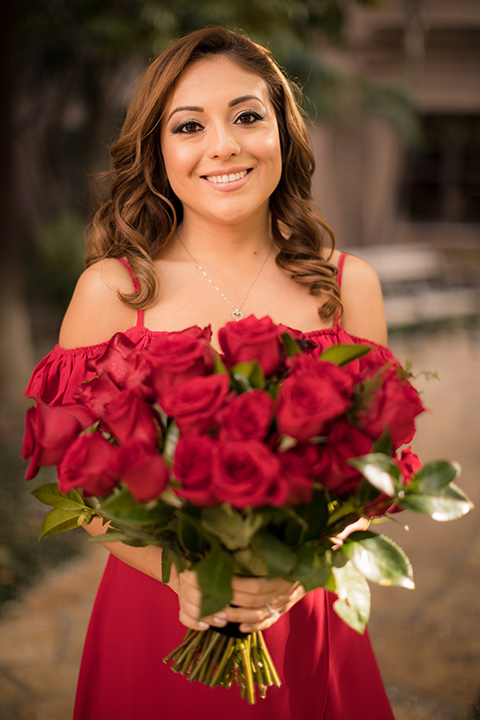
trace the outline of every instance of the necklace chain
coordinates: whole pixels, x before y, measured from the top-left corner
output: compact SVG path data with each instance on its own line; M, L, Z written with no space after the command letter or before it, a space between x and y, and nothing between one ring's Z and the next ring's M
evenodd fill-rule
M207 274L200 264L191 253L183 242L177 230L177 236L181 244L194 263L196 268L200 271L205 278L220 295L232 309L232 318L236 321L243 319L244 315L241 309L245 303L252 289L259 277L270 255L272 248L272 244L271 244L268 252L257 273L249 287L241 303L237 307L233 304L213 281Z

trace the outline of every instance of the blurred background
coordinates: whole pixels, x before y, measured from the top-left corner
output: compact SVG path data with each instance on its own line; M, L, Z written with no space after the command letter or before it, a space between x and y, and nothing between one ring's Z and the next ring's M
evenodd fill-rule
M336 233L339 247L367 259L378 272L383 284L391 347L401 361L412 360L415 371L437 371L441 381L419 380L431 413L420 422L416 449L425 461L443 456L457 459L463 466L462 486L479 505L480 349L480 2L476 0L231 0L0 0L0 137L2 164L0 179L0 488L0 624L0 717L66 719L82 642L70 649L71 674L65 681L65 704L56 710L45 695L46 682L25 686L26 664L37 667L33 655L9 657L1 638L19 638L21 616L41 611L30 593L44 592L44 608L57 608L66 623L68 602L86 601L71 623L83 635L103 557L95 553L89 573L81 564L87 545L81 532L36 542L44 510L28 496L24 464L19 458L25 408L23 392L33 367L53 346L76 280L83 268L83 231L92 214L91 175L108 168L108 146L117 136L135 80L149 60L180 34L213 22L244 31L272 49L279 62L304 88L317 164L314 186L315 201ZM407 517L410 534L397 527L386 529L410 554L417 578L416 592L374 589L371 630L381 667L398 719L480 718L480 543L475 510L469 517L444 526ZM55 623L52 663L66 657ZM67 574L56 577L57 606L48 590L53 567ZM42 626L40 615L36 625L23 630L31 640Z

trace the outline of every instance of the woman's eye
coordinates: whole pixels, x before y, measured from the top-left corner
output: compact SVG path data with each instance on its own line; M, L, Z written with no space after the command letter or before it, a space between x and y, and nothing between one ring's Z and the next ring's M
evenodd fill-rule
M244 112L239 115L236 121L241 124L252 124L257 121L263 119L263 116L256 112L248 111L249 112Z
M187 134L192 134L203 128L198 122L194 121L187 121L181 123L177 126L174 127L172 132L178 134L178 133Z

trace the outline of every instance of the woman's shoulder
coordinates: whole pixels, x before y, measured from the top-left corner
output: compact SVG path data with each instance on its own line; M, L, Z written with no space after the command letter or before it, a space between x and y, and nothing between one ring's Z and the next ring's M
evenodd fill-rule
M132 280L126 267L115 258L100 260L86 269L79 278L60 330L59 344L65 349L98 344L107 340L116 332L124 331L135 324L136 313L119 299L119 292L129 294L133 290Z
M347 253L339 253L338 262L340 262L340 257L344 254L341 281L341 296L343 307L342 325L348 333L374 341L385 346L387 339L387 333L381 286L377 273L366 261L354 255Z

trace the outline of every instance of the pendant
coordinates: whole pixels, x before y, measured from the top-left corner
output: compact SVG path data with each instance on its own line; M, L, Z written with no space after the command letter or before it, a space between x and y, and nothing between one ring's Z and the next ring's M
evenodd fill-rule
M234 309L232 312L232 316L235 321L240 321L244 316L240 309Z

